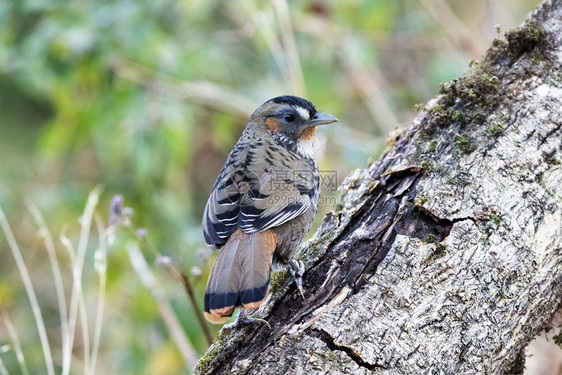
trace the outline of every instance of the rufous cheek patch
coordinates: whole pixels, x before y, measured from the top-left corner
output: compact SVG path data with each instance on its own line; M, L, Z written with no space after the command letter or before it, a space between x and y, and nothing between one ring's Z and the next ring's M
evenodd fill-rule
M271 131L281 132L282 129L280 124L279 123L275 118L270 117L266 119L266 123L268 127Z

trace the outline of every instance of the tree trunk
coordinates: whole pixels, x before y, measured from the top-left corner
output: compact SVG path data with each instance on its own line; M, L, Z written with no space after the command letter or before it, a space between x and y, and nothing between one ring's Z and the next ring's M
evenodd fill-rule
M268 321L272 329L258 323L224 331L200 361L196 372L203 374L315 374L319 373L368 374L500 374L522 372L522 351L533 337L547 328L562 299L562 0L547 0L533 12L522 26L506 33L506 40L495 40L482 62L474 64L470 73L443 86L441 96L429 102L407 131L400 135L389 152L367 169L354 172L343 184L343 204L337 212L327 214L316 236L304 245L300 256L307 265L303 283L306 300L302 299L288 273L273 274L271 298L254 314Z

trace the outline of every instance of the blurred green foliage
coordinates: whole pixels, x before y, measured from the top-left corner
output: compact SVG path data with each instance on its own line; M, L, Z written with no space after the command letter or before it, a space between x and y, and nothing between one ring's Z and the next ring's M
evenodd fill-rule
M341 123L319 130L317 155L321 169L337 170L339 183L350 170L365 166L368 157L377 158L384 147L386 134L395 126L406 127L415 114L413 105L435 96L440 82L460 76L496 35L495 25L516 26L538 1L526 0L461 2L424 0L259 1L195 0L174 1L118 0L109 1L0 0L0 205L7 213L36 287L52 346L61 348L58 312L43 244L23 202L30 201L39 206L55 239L63 232L74 242L78 237L78 223L88 194L97 184L104 187L99 209L105 220L112 195L123 194L127 206L134 208L133 223L148 230L149 240L184 272L203 263L196 250L205 247L199 223L207 196L219 170L253 110L268 98L287 93L305 96L322 110L340 117ZM183 361L159 315L159 308L132 270L124 244L130 236L123 231L109 250L107 298L98 373L141 374L172 374L185 372ZM18 331L31 373L42 373L44 366L30 309L6 243L0 235L0 309L9 313ZM155 266L156 272L193 346L201 354L207 347L190 305L179 285ZM93 270L95 241L89 246L83 283L86 296L95 295L96 276ZM19 372L13 350L0 355L10 374ZM0 345L11 342L0 321ZM196 291L201 301L208 266ZM64 267L65 284L71 285L70 268ZM63 250L58 253L61 263L70 262ZM60 351L54 350L55 365L60 366ZM332 207L324 205L317 220ZM83 355L78 339L75 356ZM338 195L324 188L324 195ZM72 372L82 373L78 365Z

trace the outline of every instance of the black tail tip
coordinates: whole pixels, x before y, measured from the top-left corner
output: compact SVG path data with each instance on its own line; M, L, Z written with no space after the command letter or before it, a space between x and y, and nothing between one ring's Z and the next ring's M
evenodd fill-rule
M269 282L261 287L244 290L236 293L231 292L227 293L206 293L204 299L204 306L205 316L207 320L213 323L222 323L232 316L235 308L248 309L256 309L263 303L267 296L269 289Z

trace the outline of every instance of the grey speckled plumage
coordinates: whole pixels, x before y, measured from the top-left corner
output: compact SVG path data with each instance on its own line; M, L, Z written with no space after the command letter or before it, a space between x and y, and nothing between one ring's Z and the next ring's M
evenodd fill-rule
M270 266L276 269L289 262L296 249L309 230L317 209L319 194L319 172L313 156L312 139L316 126L337 121L333 116L319 113L308 100L292 96L283 96L269 100L255 111L239 140L229 155L214 185L205 209L203 220L205 241L215 249L224 248L216 261L208 281L205 299L205 315L212 322L223 322L232 312L235 307L252 308L259 306L267 294ZM242 302L242 297L253 293L252 289L256 291L256 300Z

